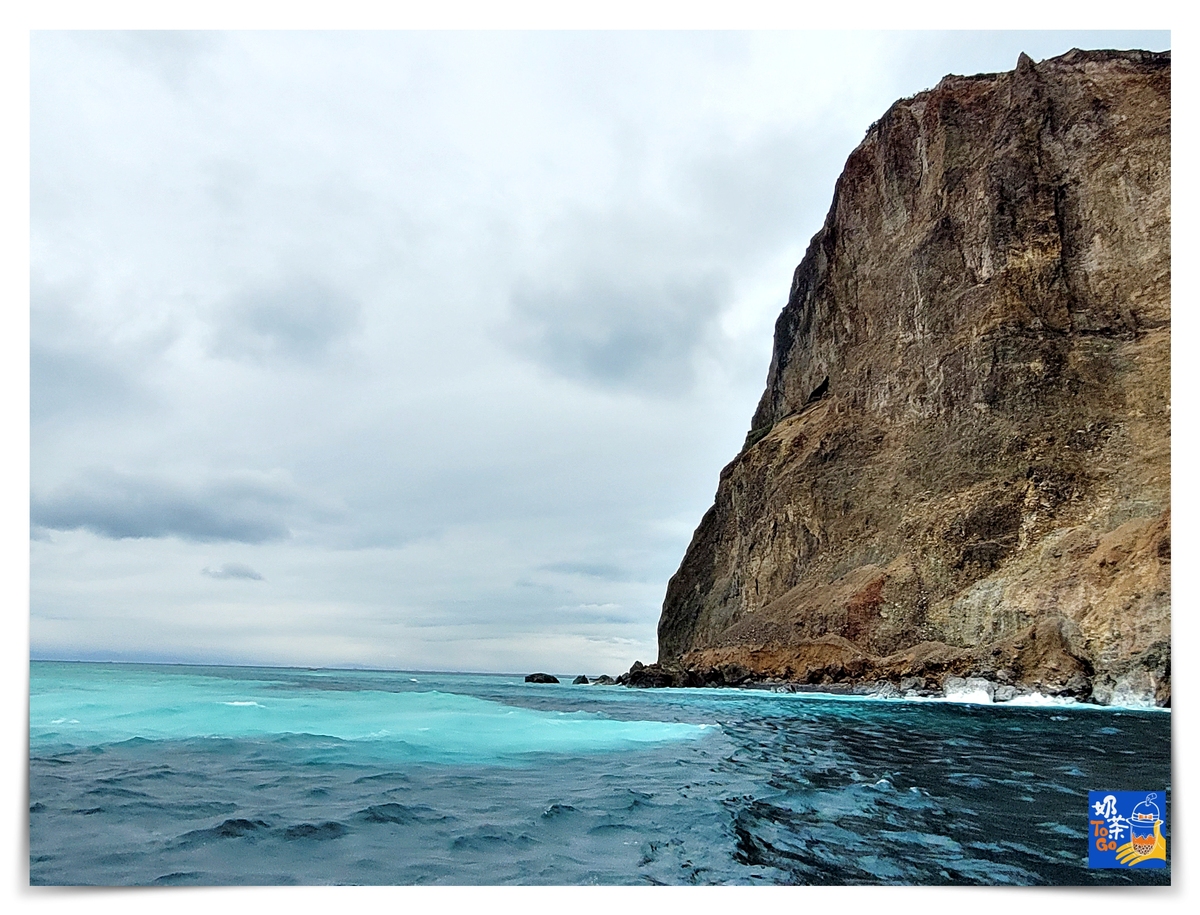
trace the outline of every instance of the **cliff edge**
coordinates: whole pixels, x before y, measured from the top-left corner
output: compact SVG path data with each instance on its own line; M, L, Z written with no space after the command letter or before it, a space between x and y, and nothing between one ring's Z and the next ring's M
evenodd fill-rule
M772 365L743 450L720 474L718 490L667 590L658 630L659 662L651 667L663 683L684 684L772 679L817 684L890 683L903 690L940 690L948 677L986 677L991 683L1101 702L1170 704L1170 52L1075 50L1037 64L1023 54L1012 72L943 79L935 88L892 105L849 157L825 221L794 274L789 299L776 324Z

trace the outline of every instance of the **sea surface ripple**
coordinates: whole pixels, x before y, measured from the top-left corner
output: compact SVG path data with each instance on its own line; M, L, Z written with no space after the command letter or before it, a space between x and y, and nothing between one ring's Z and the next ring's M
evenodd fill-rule
M786 694L749 690L632 690L621 687L525 684L519 676L32 662L30 707L30 882L35 885L225 884L1066 884L1170 883L1170 870L1087 870L1088 790L1166 790L1170 831L1170 714L1164 712L1066 707L1031 708Z

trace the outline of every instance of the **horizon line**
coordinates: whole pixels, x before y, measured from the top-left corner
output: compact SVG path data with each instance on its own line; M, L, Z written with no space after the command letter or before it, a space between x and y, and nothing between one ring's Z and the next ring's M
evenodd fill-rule
M147 666L169 666L273 669L277 670L389 672L431 674L459 674L489 676L525 676L528 674L511 671L492 671L371 667L351 667L316 665L289 665L254 663L185 661L165 661L71 658L34 657L31 653L29 663L125 664ZM530 671L532 673L549 671Z

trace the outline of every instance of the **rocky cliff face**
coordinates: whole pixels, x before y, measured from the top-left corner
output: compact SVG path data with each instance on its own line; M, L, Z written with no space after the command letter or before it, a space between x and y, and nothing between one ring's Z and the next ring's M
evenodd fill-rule
M717 493L667 591L659 627L659 672L675 682L776 678L813 683L886 681L909 688L937 688L947 676L984 676L994 682L1106 702L1137 700L1170 703L1170 53L1074 51L1037 64L1023 55L1012 73L946 78L935 88L891 106L848 159L824 224L795 272L788 303L777 321L768 381L742 452L721 472Z

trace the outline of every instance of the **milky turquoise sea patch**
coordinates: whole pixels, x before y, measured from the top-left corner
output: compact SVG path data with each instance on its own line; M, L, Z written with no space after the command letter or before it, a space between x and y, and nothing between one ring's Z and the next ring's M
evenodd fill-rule
M473 696L414 687L401 691L297 688L286 681L236 679L104 665L84 669L74 664L57 669L38 666L31 677L30 744L98 745L133 739L170 740L201 738L273 738L301 735L372 745L375 752L426 761L501 760L534 753L588 753L612 751L629 746L698 739L710 729L704 724L608 718L595 713L525 708Z

